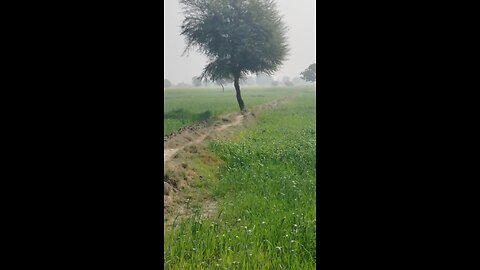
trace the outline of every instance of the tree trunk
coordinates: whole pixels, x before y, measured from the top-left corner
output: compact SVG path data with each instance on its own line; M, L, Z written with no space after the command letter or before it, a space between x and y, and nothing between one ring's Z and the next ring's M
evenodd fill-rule
M236 92L236 97L241 111L243 111L245 110L245 106L241 96L240 88L239 83L239 76L235 76L234 81L234 85Z
M223 84L221 84L223 92L224 92L224 88Z

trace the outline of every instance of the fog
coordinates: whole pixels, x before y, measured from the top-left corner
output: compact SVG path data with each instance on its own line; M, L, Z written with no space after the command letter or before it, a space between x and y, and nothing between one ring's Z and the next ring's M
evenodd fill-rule
M273 76L276 80L281 80L285 75L291 78L300 77L300 72L304 71L308 66L316 61L316 4L315 0L277 0L277 7L283 18L284 23L288 26L287 37L290 50L289 54L281 67ZM164 0L164 78L170 80L173 84L184 83L191 84L193 76L199 76L207 62L207 58L193 50L183 56L181 56L186 46L184 37L180 35L180 27L183 20L182 10L178 0Z

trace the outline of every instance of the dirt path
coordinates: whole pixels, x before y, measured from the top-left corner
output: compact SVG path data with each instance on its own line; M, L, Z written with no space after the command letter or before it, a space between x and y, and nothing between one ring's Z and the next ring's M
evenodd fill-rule
M244 116L240 114L235 117L233 122L228 124L220 125L222 126L217 127L218 132L219 131L229 128L229 127L239 125L241 122L243 117Z
M197 144L203 141L208 135L209 134L205 134L200 136L196 139L179 147L173 148L164 149L164 162L166 162L170 161L175 154L177 152L181 149L189 146L195 144ZM218 131L222 131L230 127L240 125L244 116L241 114L239 114L234 117L232 122L219 125L214 127L214 130Z
M257 106L250 110L246 113L242 114L238 112L236 113L231 113L220 118L223 123L217 123L212 126L198 127L194 128L193 126L184 128L182 133L169 138L164 138L164 163L171 160L179 150L188 146L200 143L206 139L207 137L241 124L245 118L251 118L251 116L255 117L255 113L267 109L271 109L287 102L290 98L294 97L297 93L293 95L283 97Z
M170 161L175 154L177 152L181 149L189 146L193 144L197 144L204 140L207 136L208 135L202 135L194 141L192 141L186 144L176 148L166 149L164 149L164 162Z

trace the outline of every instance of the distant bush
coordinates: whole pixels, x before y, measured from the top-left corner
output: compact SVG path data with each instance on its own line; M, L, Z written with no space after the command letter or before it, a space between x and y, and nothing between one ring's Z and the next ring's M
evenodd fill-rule
M202 82L200 78L196 76L192 77L192 84L197 87L201 86Z
M164 87L168 87L172 86L172 84L168 79L164 79Z

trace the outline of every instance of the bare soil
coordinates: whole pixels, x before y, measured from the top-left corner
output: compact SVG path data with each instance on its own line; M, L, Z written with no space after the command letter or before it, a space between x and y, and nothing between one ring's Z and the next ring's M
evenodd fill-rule
M221 119L224 123L220 124L216 124L212 127L206 127L202 129L186 129L186 131L170 139L164 139L164 162L169 162L178 150L187 147L191 145L198 144L203 141L208 135L213 133L222 131L230 127L240 125L245 115L238 113L233 113ZM186 140L190 142L185 143L181 142ZM192 137L196 139L192 140Z

